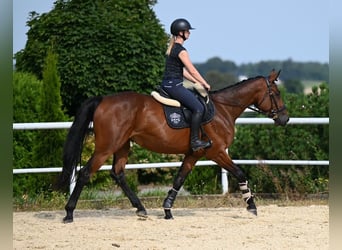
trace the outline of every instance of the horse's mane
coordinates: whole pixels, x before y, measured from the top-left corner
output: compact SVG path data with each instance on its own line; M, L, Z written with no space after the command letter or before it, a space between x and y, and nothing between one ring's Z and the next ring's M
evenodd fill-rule
M252 77L248 78L234 84L230 85L218 90L211 91L209 92L214 94L215 94L215 93L223 91L227 89L231 89L239 86L248 82L261 78L263 78L263 76L259 75L260 76Z

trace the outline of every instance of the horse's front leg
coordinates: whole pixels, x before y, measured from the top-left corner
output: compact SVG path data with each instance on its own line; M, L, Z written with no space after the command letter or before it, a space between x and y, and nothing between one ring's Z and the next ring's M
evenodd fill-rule
M246 180L247 181L239 182L240 191L241 189L242 193L242 196L245 201L248 205L247 207L247 211L251 212L252 214L257 215L257 209L254 200L254 198L249 187L248 186L248 181Z
M125 144L121 149L116 152L113 156L112 170L111 170L110 174L113 179L121 188L130 201L133 207L137 208L136 214L140 217L147 217L147 213L145 208L142 204L140 200L137 196L131 189L127 183L125 177L124 171L126 163L127 163L130 146L130 142L129 141L125 143Z
M257 209L254 200L254 198L250 189L248 186L248 182L245 175L241 169L236 165L233 162L229 156L225 151L219 153L218 157L217 157L211 160L215 161L221 167L225 169L231 173L237 179L239 183L239 187L242 193L242 197L247 204L247 211L251 212L252 214L257 215Z
M168 194L163 203L163 206L165 214L165 219L173 219L172 212L171 214L171 209L175 200L179 190L180 190L184 183L186 178L191 171L193 167L197 160L198 159L191 156L186 156L184 160L183 161L182 165L177 174L174 180L172 189L169 190Z

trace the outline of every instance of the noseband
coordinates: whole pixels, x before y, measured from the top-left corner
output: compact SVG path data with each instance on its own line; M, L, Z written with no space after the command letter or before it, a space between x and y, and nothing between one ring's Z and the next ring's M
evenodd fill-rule
M275 99L274 93L271 88L270 82L269 82L268 78L265 78L266 83L268 91L265 93L263 98L260 103L259 103L253 107L254 106L249 106L249 109L251 109L259 113L263 114L272 119L275 120L278 118L278 114L286 109L286 108L285 104L283 107L279 108L277 103ZM265 112L260 109L259 106L265 101L266 97L269 97L271 102L271 108L269 111Z

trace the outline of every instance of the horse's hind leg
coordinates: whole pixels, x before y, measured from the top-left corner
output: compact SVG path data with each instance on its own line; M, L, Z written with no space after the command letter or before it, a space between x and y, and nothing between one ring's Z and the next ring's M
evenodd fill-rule
M139 198L137 196L131 189L128 185L125 178L124 170L128 159L128 155L130 147L130 142L128 141L124 146L113 155L113 160L112 169L110 175L121 188L130 201L133 207L137 208L136 214L140 217L147 217L147 213Z
M80 196L82 190L85 185L89 182L90 178L90 174L89 167L92 161L92 159L90 159L86 165L86 166L81 169L78 174L78 176L75 187L65 207L66 213L66 215L63 220L64 223L68 223L73 222L73 212L76 206L78 200Z
M163 203L163 206L165 214L165 219L173 219L172 212L171 214L171 209L175 200L179 190L180 190L184 183L186 178L191 171L193 167L198 159L190 155L187 155L183 161L182 165L177 174L173 182L173 188L169 190L168 194Z
M65 207L66 212L66 216L62 219L64 223L68 223L73 222L73 212L76 206L78 200L82 191L84 186L89 182L92 175L94 173L101 167L103 163L108 157L108 155L104 154L100 155L98 154L94 154L84 167L79 171L78 176L75 187Z

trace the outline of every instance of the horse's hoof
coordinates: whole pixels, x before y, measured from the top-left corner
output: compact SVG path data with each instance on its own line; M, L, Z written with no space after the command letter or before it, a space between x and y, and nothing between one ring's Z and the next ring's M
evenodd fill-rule
M255 215L256 217L257 215L257 209L255 208L247 208L247 211Z
M173 217L170 209L164 209L165 215L164 219L170 220L171 219L175 219Z
M66 223L64 224L68 223L72 223L73 221L73 219L74 218L70 217L67 216L63 218L63 223Z
M140 217L147 218L148 216L146 210L137 210L136 213L137 216Z

